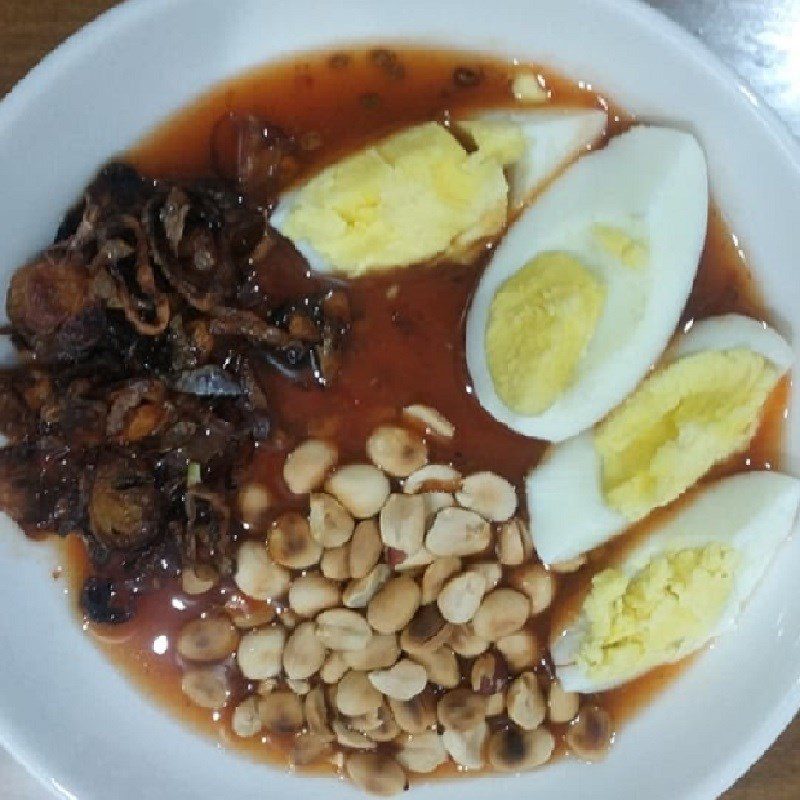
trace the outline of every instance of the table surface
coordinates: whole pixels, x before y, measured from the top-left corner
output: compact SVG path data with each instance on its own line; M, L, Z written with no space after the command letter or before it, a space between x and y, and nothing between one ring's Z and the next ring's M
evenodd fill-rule
M796 135L800 137L800 0L650 0L651 4L661 9L699 37L750 84L780 115ZM114 3L107 0L0 0L0 98L44 55L75 30ZM800 793L800 716L755 766L724 796L724 800L797 800ZM45 800L51 796L0 749L0 797L4 800Z

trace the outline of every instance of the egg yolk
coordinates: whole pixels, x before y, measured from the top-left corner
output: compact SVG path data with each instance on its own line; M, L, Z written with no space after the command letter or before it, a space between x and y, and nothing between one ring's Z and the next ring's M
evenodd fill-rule
M507 121L486 119L488 120L466 120L458 123L458 129L470 138L472 146L486 157L492 158L505 165L511 164L519 160L524 153L525 143L521 128L513 123Z
M508 185L502 168L521 156L524 146L520 127L509 122L493 126L471 154L442 125L427 123L404 130L326 168L299 189L283 230L293 240L307 242L328 261L332 268L355 277L371 270L418 263L443 255L457 259L468 254L477 243L499 234L506 224Z
M579 361L596 328L605 297L604 287L574 256L563 252L547 252L539 255L512 276L499 288L490 305L485 337L487 363L497 394L510 409L521 414L534 415L546 410L572 382Z
M615 226L596 224L592 230L593 236L603 250L617 261L625 266L637 269L645 266L649 255L647 244L643 241L633 237L623 230Z
M595 446L600 457L603 489L606 503L632 521L640 519L657 507L668 504L704 475L714 464L745 448L756 433L762 408L779 378L778 369L764 357L749 350L737 349L726 351L706 351L685 357L651 374L630 397L598 426L595 435Z
M716 542L703 547L684 549L656 556L630 579L617 569L607 569L593 578L591 588L582 609L587 628L576 659L590 676L606 680L637 674L660 664L672 662L680 658L709 636L730 598L736 570L740 560L738 552Z

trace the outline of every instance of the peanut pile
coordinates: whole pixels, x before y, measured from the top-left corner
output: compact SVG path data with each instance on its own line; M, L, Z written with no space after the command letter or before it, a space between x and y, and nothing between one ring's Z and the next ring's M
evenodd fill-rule
M525 771L545 764L557 745L551 726L568 724L565 741L577 756L591 761L601 756L614 736L607 713L564 691L546 668L545 653L530 623L552 605L558 576L535 560L513 485L490 471L463 476L449 464L429 463L426 439L450 440L454 426L436 411L423 405L404 408L400 424L379 426L366 441L367 462L339 465L336 447L316 438L302 443L284 460L283 479L292 493L308 498L308 513L286 512L275 519L267 535L240 543L236 558L235 584L247 600L189 622L180 633L177 649L185 665L182 690L197 706L218 710L230 702L229 670L231 660L254 690L232 713L235 735L295 734L291 762L297 767L328 760L365 791L385 796L408 788L408 774L429 774L450 760L465 770ZM201 594L215 586L214 571L185 571L182 586L190 594ZM268 502L267 490L249 485L240 503L254 510ZM565 572L581 565L575 563L559 567Z

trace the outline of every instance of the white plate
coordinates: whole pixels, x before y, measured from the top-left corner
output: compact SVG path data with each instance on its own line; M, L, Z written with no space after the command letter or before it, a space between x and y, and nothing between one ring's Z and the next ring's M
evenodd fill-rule
M58 48L0 106L0 259L6 281L12 268L48 242L62 213L101 162L132 143L153 124L210 85L249 66L295 51L354 40L403 39L478 48L540 61L594 83L637 114L683 123L696 131L707 149L715 194L746 247L768 302L790 338L800 300L796 245L800 206L800 158L792 140L761 103L693 39L650 9L624 0L390 0L341 0L137 0L112 11ZM47 548L26 544L8 522L0 534L0 584L4 592L0 629L0 739L26 766L63 797L78 800L245 800L355 797L356 790L328 779L300 778L240 759L196 735L146 701L97 652L79 630L51 573L53 556ZM622 732L608 760L591 768L568 760L534 774L427 785L413 791L417 799L442 798L454 790L465 800L518 792L564 800L709 800L725 789L767 748L800 707L800 540L789 541L743 617L738 633L727 637ZM800 437L795 414L788 441L788 466L798 472Z

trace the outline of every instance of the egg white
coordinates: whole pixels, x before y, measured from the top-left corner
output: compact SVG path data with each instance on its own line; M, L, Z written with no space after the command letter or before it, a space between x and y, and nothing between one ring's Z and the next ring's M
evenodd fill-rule
M521 159L507 170L509 189L509 212L513 214L519 211L523 204L571 161L595 143L604 133L607 121L605 112L598 110L577 109L573 110L546 110L533 109L525 111L489 112L464 119L509 121L519 124L525 141L525 150ZM298 202L301 185L283 193L270 218L270 225L284 235L291 212ZM293 243L309 264L312 270L319 272L336 272L335 268L329 259L304 239L292 239Z
M606 113L597 109L528 109L524 110L488 112L466 118L470 120L502 121L515 123L520 127L525 143L525 150L522 157L507 169L509 188L509 211L512 216L520 212L524 205L566 166L598 142L605 132L607 121ZM460 124L457 120L453 125L457 130Z
M800 480L774 472L749 472L725 478L704 488L686 505L631 550L617 567L630 579L658 555L683 549L703 547L714 542L733 547L738 553L740 562L735 574L730 597L717 621L707 634L683 644L673 661L677 661L702 647L710 640L732 629L743 607L769 566L779 546L791 532L800 502ZM566 690L587 693L607 690L643 674L644 669L612 680L599 680L588 675L575 659L585 633L585 620L580 616L551 642L551 651L558 676Z
M698 142L688 133L666 128L639 126L613 139L604 149L587 154L565 170L519 217L497 249L480 282L467 317L467 362L478 400L489 413L509 427L525 435L560 442L590 427L629 394L662 352L674 330L691 289L705 237L708 199L706 162ZM573 383L542 413L529 416L510 410L496 393L486 358L485 335L491 302L501 285L535 256L550 250L572 253L606 285L606 300L596 329L577 367ZM616 226L635 238L646 238L649 253L646 266L632 267L619 263L598 248L591 234L596 224Z
M794 355L791 346L782 336L764 322L743 315L731 313L705 319L687 326L683 335L677 338L665 356L670 362L682 357L710 350L750 349L773 363L783 375L793 363Z
M605 543L628 527L630 523L622 514L606 505L602 487L600 458L596 450L592 431L587 431L572 439L551 447L543 459L525 480L533 543L539 557L545 563L556 563L574 558ZM783 375L794 361L791 347L778 333L763 323L738 314L728 314L695 323L679 336L665 354L663 364L668 364L684 356L708 350L748 349L771 361Z

